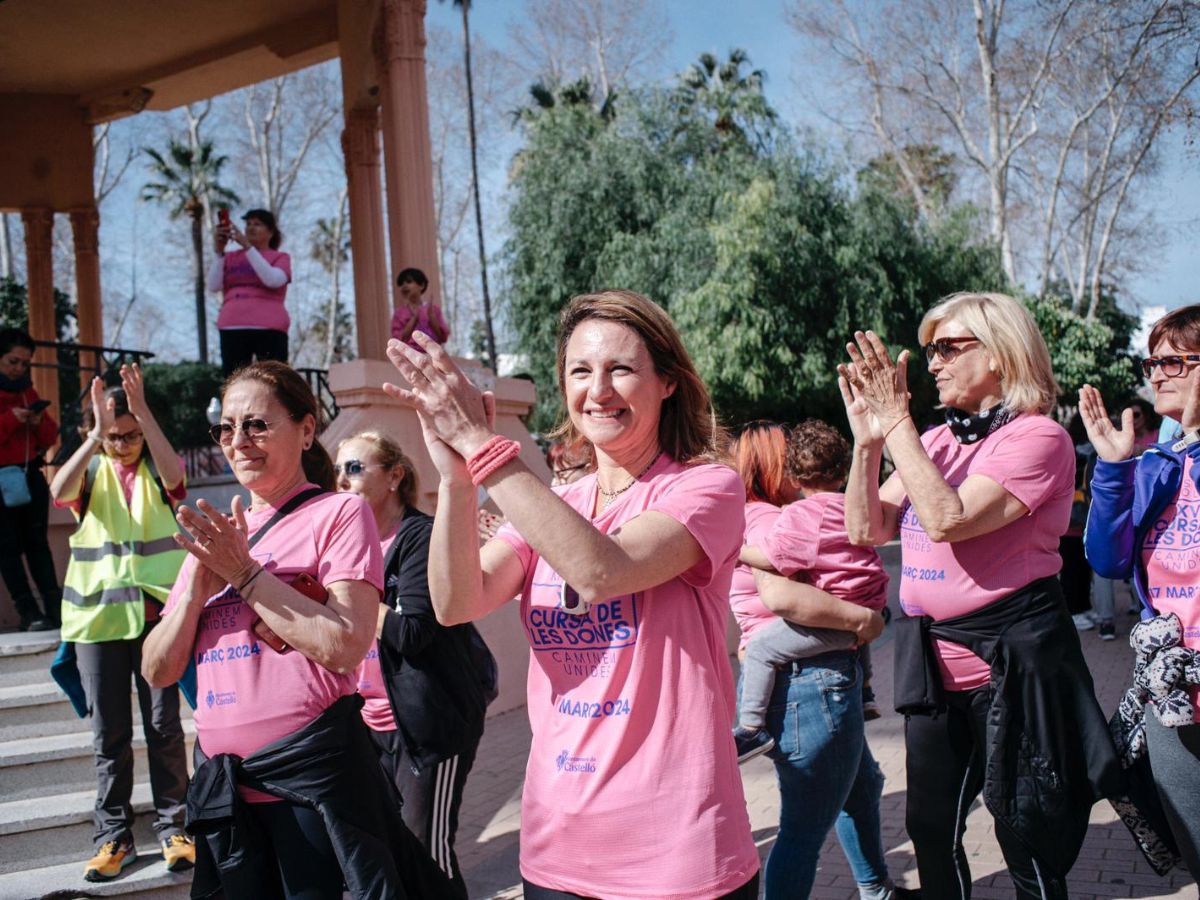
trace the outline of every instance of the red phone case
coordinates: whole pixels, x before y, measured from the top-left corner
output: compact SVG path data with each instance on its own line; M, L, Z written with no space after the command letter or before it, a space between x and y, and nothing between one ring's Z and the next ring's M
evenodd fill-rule
M317 580L310 575L302 572L290 582L290 586L305 596L323 605L328 602L328 592ZM260 640L272 649L279 653L289 652L292 648L281 638L260 618L256 618L252 627L255 634Z

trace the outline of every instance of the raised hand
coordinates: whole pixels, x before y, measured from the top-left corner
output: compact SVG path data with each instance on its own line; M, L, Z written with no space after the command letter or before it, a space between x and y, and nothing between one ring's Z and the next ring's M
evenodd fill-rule
M1129 407L1122 412L1120 427L1114 426L1110 419L1099 391L1086 383L1079 391L1079 411L1089 439L1101 459L1110 462L1118 462L1131 458L1134 454L1136 438L1133 422L1133 410Z
M130 412L139 422L143 422L149 414L149 409L146 403L145 397L143 376L139 367L136 363L132 365L122 365L120 372L122 387L126 393L127 403Z
M106 398L104 394L104 386L102 380L98 377L94 377L89 390L94 423L93 429L88 436L98 441L103 440L103 435L108 432L115 421L115 401L111 398Z
M855 391L878 421L885 434L895 424L909 415L907 383L908 350L902 351L897 361L893 362L882 340L872 331L855 331L855 341L846 345L852 365L844 368L843 377L847 377Z
M411 404L423 417L423 428L451 448L463 459L467 459L494 435L489 419L488 404L483 393L464 375L443 347L421 332L415 332L412 337L426 352L421 352L395 339L388 341L387 355L410 386L406 389L386 382L383 386L384 392Z
M854 387L852 381L857 378L847 365L838 365L838 385L846 410L848 420L855 443L864 447L872 447L883 443L885 432L865 401Z

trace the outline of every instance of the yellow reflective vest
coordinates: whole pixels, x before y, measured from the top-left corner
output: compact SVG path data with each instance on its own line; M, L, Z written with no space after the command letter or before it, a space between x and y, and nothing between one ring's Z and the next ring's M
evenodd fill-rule
M88 643L140 637L145 625L144 593L161 602L165 601L186 555L172 540L178 529L172 509L166 504L145 456L139 461L131 501L127 503L118 472L109 458L102 455L78 529L69 539L70 557L63 588L61 640Z

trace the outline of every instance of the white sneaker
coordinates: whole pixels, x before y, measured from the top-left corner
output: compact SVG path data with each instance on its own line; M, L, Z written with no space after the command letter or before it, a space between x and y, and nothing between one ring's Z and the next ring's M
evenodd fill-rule
M1093 617L1090 613L1085 612L1072 615L1072 619L1075 626L1078 631L1084 631L1092 629L1095 624Z

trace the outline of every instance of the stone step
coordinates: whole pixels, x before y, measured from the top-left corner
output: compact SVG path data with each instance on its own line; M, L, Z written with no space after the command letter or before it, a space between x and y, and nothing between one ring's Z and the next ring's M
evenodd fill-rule
M95 790L85 790L0 803L0 875L27 868L39 868L71 862L81 863L87 859L93 845L93 814ZM154 817L150 788L147 783L135 784L132 796L132 806L136 817L134 831L136 842L148 855L157 844L152 825Z
M90 727L88 721L77 716L69 700L55 682L49 679L26 684L0 686L0 741L46 736L73 732ZM136 728L140 728L141 714L135 690L131 687L131 707ZM192 708L181 697L180 710L181 718L192 718Z
M89 730L4 741L0 746L0 782L3 786L3 800L24 800L47 795L95 788L92 736ZM148 780L145 740L138 727L133 738L135 782ZM193 721L189 718L183 721L188 760L190 765L195 730Z
M0 900L35 900L50 896L65 899L101 897L132 896L140 900L182 900L190 895L191 872L170 873L154 845L139 841L138 848L141 856L115 880L99 883L85 882L82 876L85 857L72 862L0 875Z
M23 684L47 680L50 665L60 643L58 631L43 632L14 632L0 633L0 686Z

